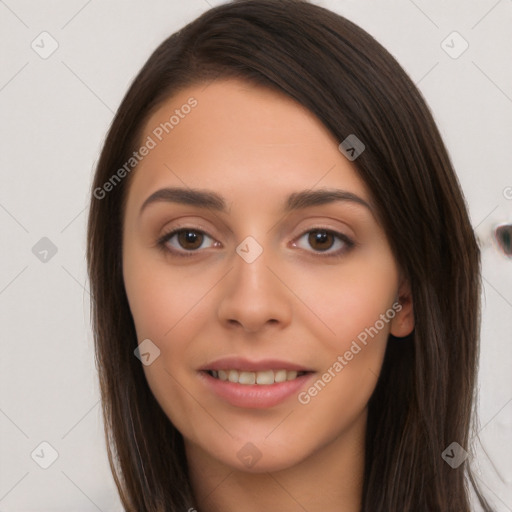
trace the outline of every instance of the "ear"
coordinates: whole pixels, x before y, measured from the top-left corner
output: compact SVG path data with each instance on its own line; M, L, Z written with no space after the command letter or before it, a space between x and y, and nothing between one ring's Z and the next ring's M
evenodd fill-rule
M414 320L414 312L412 295L408 280L402 277L397 295L398 308L395 304L393 307L397 313L393 319L392 318L390 331L392 335L399 338L407 336L413 331L415 325Z

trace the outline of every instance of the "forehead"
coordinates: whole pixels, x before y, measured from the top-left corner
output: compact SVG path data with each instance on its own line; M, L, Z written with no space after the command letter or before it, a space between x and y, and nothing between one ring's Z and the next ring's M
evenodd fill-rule
M182 90L165 101L149 118L144 128L140 143L149 142L153 149L139 162L132 178L128 203L141 203L147 195L160 187L171 186L214 189L232 200L244 196L245 201L275 201L279 195L287 195L295 191L320 187L340 187L368 199L367 189L352 165L338 150L339 143L316 116L294 100L281 93L238 79L222 79L208 84L196 84Z

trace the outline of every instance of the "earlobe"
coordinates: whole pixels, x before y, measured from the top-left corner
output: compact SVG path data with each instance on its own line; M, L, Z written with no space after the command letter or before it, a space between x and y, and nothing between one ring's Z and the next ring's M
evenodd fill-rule
M390 333L394 336L399 338L407 336L411 334L415 326L414 319L414 309L412 295L408 281L403 280L399 288L397 302L400 307L396 309L397 313L391 322L391 326Z

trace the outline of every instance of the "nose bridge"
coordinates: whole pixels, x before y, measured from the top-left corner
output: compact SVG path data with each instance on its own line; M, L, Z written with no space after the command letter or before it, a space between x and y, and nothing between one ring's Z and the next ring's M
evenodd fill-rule
M264 248L254 237L247 237L236 247L236 253L233 258L233 267L229 275L229 284L224 289L218 308L218 315L221 322L229 324L239 324L249 331L256 331L268 323L289 323L290 310L289 299L284 292L282 285L271 270L274 259L270 249Z
M270 250L260 250L249 242L246 242L239 245L237 249L237 255L239 257L235 259L235 266L234 270L235 276L235 285L238 293L252 295L256 295L269 293L273 283L269 282L272 275L268 268L270 261Z
M274 297L279 294L274 290L276 283L272 281L273 276L267 267L271 261L270 249L264 248L253 237L247 237L236 249L237 256L234 260L233 278L233 284L232 293L240 298L252 303L254 307L261 307L264 303L270 304L271 297Z

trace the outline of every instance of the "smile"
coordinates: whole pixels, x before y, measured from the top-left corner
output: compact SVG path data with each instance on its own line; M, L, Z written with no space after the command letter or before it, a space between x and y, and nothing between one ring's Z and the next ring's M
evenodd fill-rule
M283 370L240 371L235 369L227 370L205 370L197 373L204 386L207 393L211 393L232 406L240 408L259 409L271 408L289 400L293 400L301 389L305 388L310 380L314 378L316 372L295 370Z
M284 369L276 370L267 370L252 372L233 369L226 369L224 370L209 370L208 373L213 377L219 380L246 385L270 385L287 381L292 381L308 372L303 371L289 370Z

